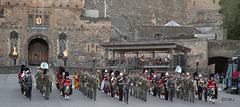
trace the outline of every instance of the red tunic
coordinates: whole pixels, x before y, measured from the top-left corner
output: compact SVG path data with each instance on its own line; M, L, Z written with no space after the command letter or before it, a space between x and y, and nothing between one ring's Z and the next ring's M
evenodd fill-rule
M149 76L149 80L148 78L149 82L150 84L153 79L153 76Z
M104 80L103 79L103 76L101 76L100 81Z
M207 84L207 89L209 90L216 91L217 86L216 88L216 82L213 80L209 80ZM213 98L215 98L215 94L211 93L209 93L209 96ZM212 88L213 88L213 89L212 90ZM215 91L215 93L216 93L216 92Z
M209 80L207 84L207 88L209 89L213 88L216 89L216 82L213 80ZM211 81L212 81L212 82L211 83Z
M21 77L21 70L19 70L18 75L19 80Z
M159 87L162 87L163 86L162 79L160 79L159 82Z
M61 82L63 78L62 77L64 76L60 75L59 78L59 82Z
M72 85L70 84L71 82L69 78L65 79L67 80L63 80L62 85L63 86L65 87L68 86L70 87Z
M58 73L57 71L55 75L57 78Z
M108 77L107 78L106 76L105 81L108 81Z

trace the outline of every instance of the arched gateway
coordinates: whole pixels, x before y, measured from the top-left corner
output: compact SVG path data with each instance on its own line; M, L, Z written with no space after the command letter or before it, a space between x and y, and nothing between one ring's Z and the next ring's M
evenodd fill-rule
M24 55L27 55L28 63L30 65L39 65L42 63L40 62L45 62L49 63L52 59L51 56L52 58L52 44L49 38L46 36L42 34L35 34L37 35L30 36L27 40L26 49L25 47L26 51L25 50L26 54Z
M38 38L33 40L32 40L29 45L28 50L28 57L29 65L40 65L41 62L48 62L48 58L49 54L48 56L49 52L48 53L49 49L47 42L42 39Z

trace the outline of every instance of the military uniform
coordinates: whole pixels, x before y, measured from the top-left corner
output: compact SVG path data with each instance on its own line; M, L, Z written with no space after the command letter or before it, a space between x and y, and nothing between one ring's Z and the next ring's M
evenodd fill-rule
M202 79L198 79L197 82L197 84L198 88L197 86L198 90L198 94L197 92L198 96L198 99L201 100L202 100L202 94L203 88L202 90L203 80Z
M113 93L115 98L117 98L117 94L116 96L117 90L116 92L117 85L116 87L117 81L117 79L114 75L111 79L112 90L112 94Z
M216 92L215 92L217 88L216 83L216 81L212 78L214 78L214 74L211 74L210 77L210 81L209 79L207 84L208 94L210 98L210 102L215 103L214 100L216 97L215 96Z
M131 76L129 76L130 82L129 86L130 84L130 94L132 97L133 93L133 86L134 78Z
M125 78L124 81L124 88L123 86L124 90L124 100L128 105L129 94L130 80L130 79Z
M138 80L137 91L137 98L142 99L142 82L143 78L141 77L140 76Z
M189 85L188 84L188 80L186 78L182 80L183 94L183 100L186 101L188 100L188 91Z
M96 77L92 77L92 81L93 95L93 99L96 100L97 92L97 86L98 82Z
M163 83L164 81L164 91L165 95L164 93L165 97L165 100L168 100L168 92L167 88L168 78L164 78Z
M31 95L32 89L33 79L31 75L27 76L23 79L25 80L26 89L27 99L28 97L30 101L31 99ZM27 73L30 74L30 73L31 72Z
M174 90L174 83L170 78L167 83L167 86L169 94L169 99L172 103L173 102L173 98ZM172 78L172 77L171 76L171 78Z
M160 79L159 81L160 95L161 100L164 99L164 79Z
M143 101L147 101L147 93L149 88L149 84L150 85L148 80L147 80L145 76L145 80L143 77L142 79L141 83L142 81L142 86L141 84L142 88L142 99Z
M123 88L124 82L123 78L119 78L118 81L118 89L119 93L118 91L119 95L119 100L122 101L123 97Z
M79 88L79 80L78 75L73 75L74 83L74 88L77 89Z
M160 78L161 77L157 76L155 78L156 91L156 95L158 95L160 99L160 91L159 82Z
M204 96L205 102L207 102L207 84L208 82L206 78L203 82L203 86Z
M180 87L181 83L181 81L180 77L176 77L175 82L175 90L176 94L175 92L175 97L179 99L180 98L179 94L180 96L180 91L178 87Z
M89 85L90 86L89 82L90 80L89 74L87 74L86 79L86 94L88 98L90 93L90 92L89 88L90 89Z
M90 75L89 80L89 99L93 99L93 86L92 86L94 82L93 76L92 78Z
M38 71L35 76L36 80L37 90L41 91L40 92L41 94L43 87L43 82L42 81L43 75L42 71Z
M138 76L134 76L133 87L134 92L133 95L136 99L137 98L137 94L138 86L137 87L138 83Z
M83 73L82 86L82 91L84 96L86 96L87 95L86 90L86 85L87 79L86 81L87 77L86 72L84 75Z
M84 92L83 91L84 84L83 83L84 75L81 71L79 74L79 78L80 82L79 80L80 87L80 91Z
M194 98L195 100L194 95L194 88L195 88L194 84L194 80L193 79L189 79L188 81L189 87L189 101L194 103Z
M49 100L50 92L50 87L52 83L53 79L51 74L44 74L43 80L44 88L45 96L45 100Z
M36 89L39 90L40 88L40 84L42 76L40 69L39 71L38 69L35 75L36 81Z

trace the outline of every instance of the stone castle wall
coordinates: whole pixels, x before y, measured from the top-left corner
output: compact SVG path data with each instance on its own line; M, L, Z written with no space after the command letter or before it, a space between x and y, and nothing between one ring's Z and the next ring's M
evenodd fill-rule
M95 66L102 67L104 62L104 52L98 44L105 42L109 42L110 39L111 23L108 19L99 19L95 22L90 21L91 18L87 19L87 18L83 19L79 18L81 11L77 11L69 9L59 8L36 8L21 6L16 6L14 7L8 7L4 8L4 14L5 18L4 25L2 25L0 30L1 32L0 40L2 41L0 45L1 45L1 50L6 50L1 52L0 51L1 58L0 56L0 61L1 65L13 65L13 60L9 56L11 51L10 32L14 30L18 33L18 38L17 51L19 54L17 61L17 64L28 63L28 45L30 39L34 37L45 39L48 41L49 49L49 63L56 63L57 66L63 65L63 60L58 57L60 52L59 39L59 34L63 32L67 35L66 40L66 50L68 51L68 55L67 66L79 66L92 67L92 57L94 56L98 59ZM30 29L31 26L28 26L28 15L31 14L37 15L39 12L41 16L46 14L50 16L49 22L49 26L43 26L48 28L46 30L42 30ZM88 50L88 44L90 48L88 52Z

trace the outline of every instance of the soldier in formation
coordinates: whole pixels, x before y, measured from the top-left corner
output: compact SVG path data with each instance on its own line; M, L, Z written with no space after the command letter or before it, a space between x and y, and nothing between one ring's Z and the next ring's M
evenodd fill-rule
M79 70L78 74L77 75L78 79L79 77L79 89L83 94L83 95L88 97L89 99L93 99L95 102L97 94L98 83L98 79L97 74L91 73L90 74L87 70L83 71L85 70Z
M74 86L74 88L77 89L79 88L79 79L76 71L74 76L73 74Z
M73 94L72 93L72 81L69 77L69 72L66 72L65 75L64 80L62 82L63 91L65 96L64 95L65 99L65 100L69 100L69 95Z
M169 99L172 103L173 101L174 87L174 83L173 78L171 75L170 78L167 83L167 89L169 93Z
M30 70L25 73L27 74L26 77L24 79L26 86L26 98L29 98L30 101L31 99L32 87L34 83L33 76L32 78L31 74Z
M50 92L50 88L52 84L53 80L53 78L51 74L50 74L48 69L44 69L43 78L43 82L42 80L44 87L44 93L45 91L44 96L45 96L45 100L49 100Z
M217 98L215 96L217 87L216 83L217 84L215 80L214 79L214 74L210 74L210 75L207 85L208 92L209 98L210 96L209 102L215 103L214 99Z

